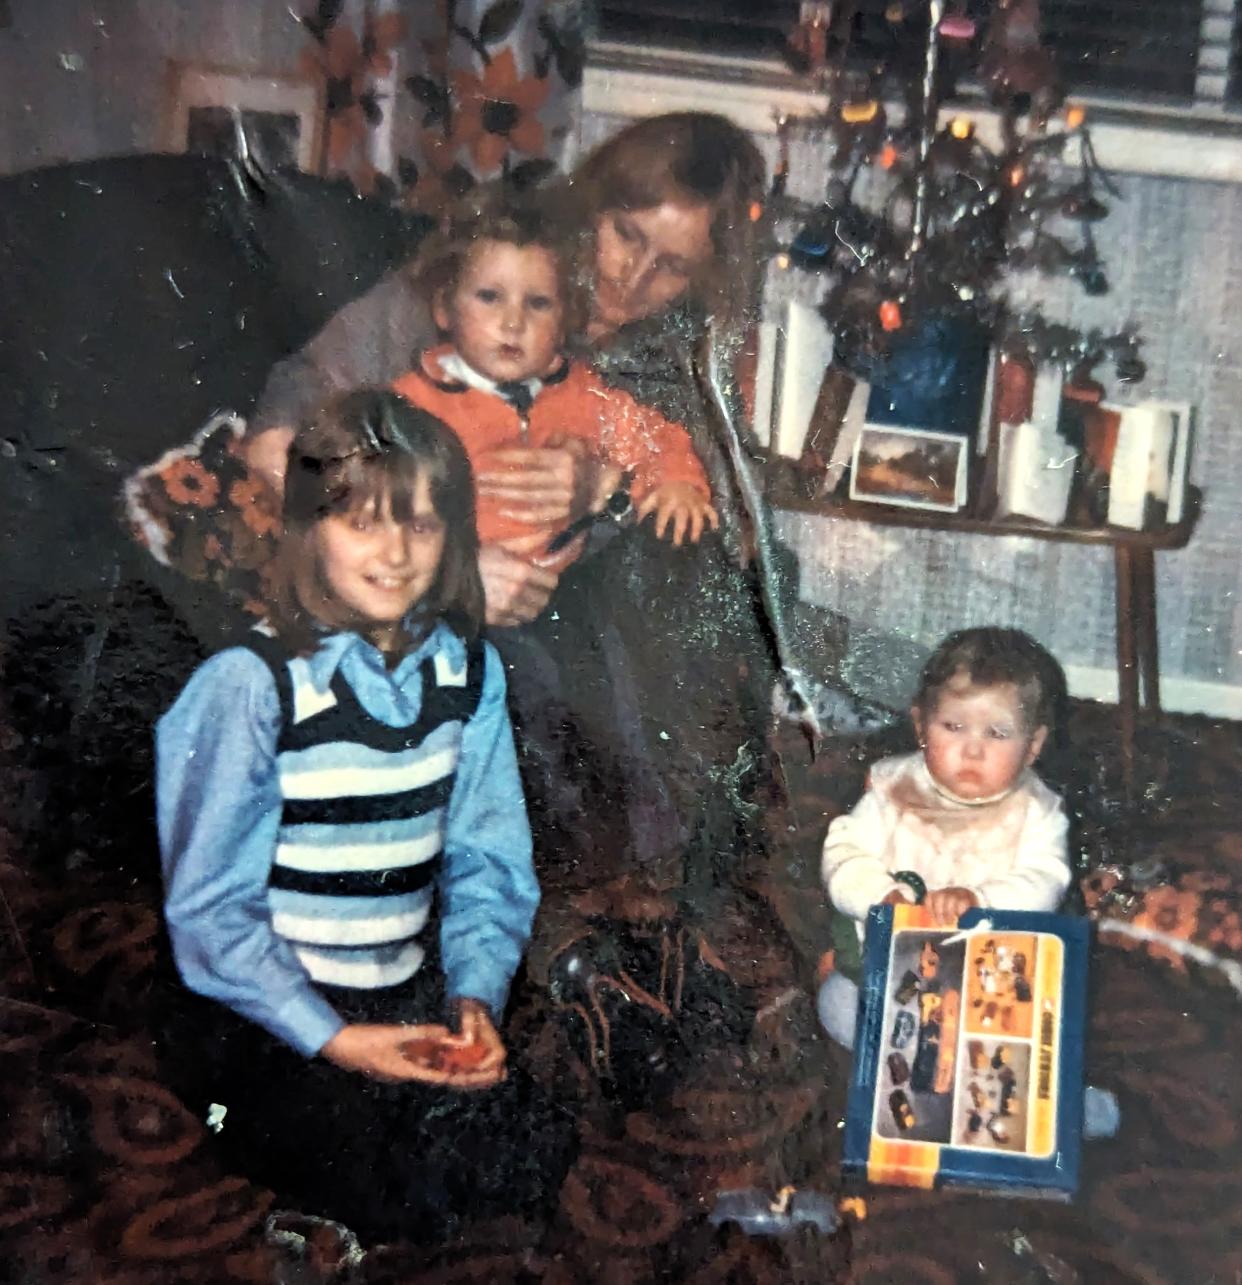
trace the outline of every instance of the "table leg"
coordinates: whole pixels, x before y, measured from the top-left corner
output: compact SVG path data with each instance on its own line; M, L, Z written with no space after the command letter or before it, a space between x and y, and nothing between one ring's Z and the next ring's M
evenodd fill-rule
M1119 694L1120 737L1124 787L1127 800L1133 801L1135 789L1135 749L1139 678L1134 623L1134 571L1131 548L1118 543L1115 547L1115 569L1116 639Z
M1137 654L1143 692L1144 707L1149 714L1158 715L1160 708L1157 607L1153 549L1142 548L1132 551L1133 560Z

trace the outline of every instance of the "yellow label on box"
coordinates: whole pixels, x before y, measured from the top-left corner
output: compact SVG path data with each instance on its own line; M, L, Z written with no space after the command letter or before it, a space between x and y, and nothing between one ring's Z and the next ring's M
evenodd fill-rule
M1059 938L1040 936L1036 984L1038 1019L1036 1031L1036 1072L1032 1083L1028 1153L1036 1157L1050 1155L1056 1146L1058 1091L1057 1078L1060 998L1062 987L1064 948Z

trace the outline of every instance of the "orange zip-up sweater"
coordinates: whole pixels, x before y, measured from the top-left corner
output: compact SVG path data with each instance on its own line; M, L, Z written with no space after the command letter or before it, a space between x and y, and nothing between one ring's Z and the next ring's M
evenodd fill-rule
M460 437L475 470L491 450L519 446L542 447L571 436L589 443L603 461L632 472L631 496L636 505L662 484L689 483L710 500L710 486L686 429L617 389L608 387L587 364L568 360L544 381L525 416L501 396L446 377L439 362L452 348L442 347L424 352L416 368L395 381L392 388L412 404L441 418ZM504 544L506 540L546 529L550 540L565 524L527 523L501 513L505 501L478 495L477 521L481 544Z

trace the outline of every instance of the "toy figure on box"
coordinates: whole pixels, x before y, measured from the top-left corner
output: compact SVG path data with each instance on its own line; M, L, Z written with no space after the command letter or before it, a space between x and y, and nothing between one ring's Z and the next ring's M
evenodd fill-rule
M389 392L362 390L332 401L300 428L290 446L281 545L268 582L268 616L247 645L225 650L200 667L158 727L157 796L169 932L185 986L215 1003L167 1049L188 1101L226 1106L221 1137L235 1167L311 1211L342 1219L366 1237L444 1233L457 1216L535 1210L553 1201L573 1149L572 1125L524 1075L506 1071L506 1049L497 1028L539 899L499 656L478 637L483 611L470 467L448 426ZM523 1151L538 1138L539 1164Z
M834 969L821 985L818 1001L821 1020L833 1039L852 1048L858 998L857 977L863 922L871 905L924 899L938 922L950 926L970 907L1055 910L1069 883L1068 822L1060 800L1031 770L1052 724L1060 676L1058 663L1028 635L1011 629L977 628L958 632L942 642L924 668L911 713L922 749L917 753L883 760L872 767L867 791L852 812L833 821L823 848L823 877L835 910ZM934 1075L935 1057L927 1051L919 1069Z

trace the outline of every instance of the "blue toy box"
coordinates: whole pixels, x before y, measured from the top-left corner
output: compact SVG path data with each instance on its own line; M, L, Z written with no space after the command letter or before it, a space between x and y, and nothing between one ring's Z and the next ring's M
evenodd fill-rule
M867 919L855 1064L849 1096L843 1164L847 1175L874 1183L922 1187L953 1185L1017 1195L1070 1199L1077 1188L1082 1120L1085 1001L1089 928L1085 921L1052 914L971 909L954 930L935 926L922 906L874 907Z

